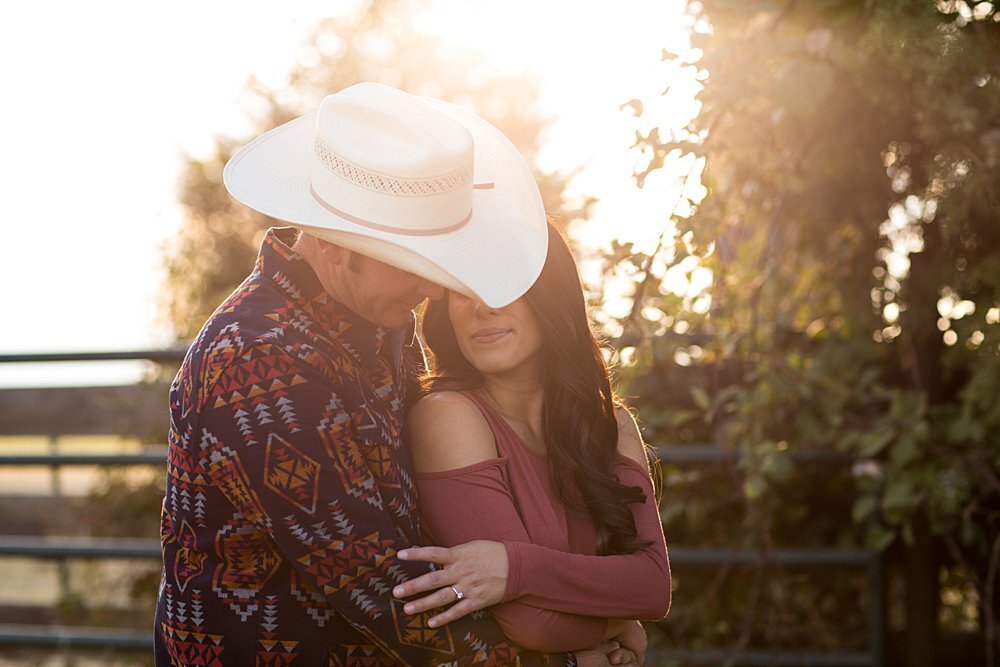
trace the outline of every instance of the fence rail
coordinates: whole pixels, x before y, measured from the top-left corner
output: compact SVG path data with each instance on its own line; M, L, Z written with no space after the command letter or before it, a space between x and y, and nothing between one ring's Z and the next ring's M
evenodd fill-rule
M674 567L715 567L737 565L758 567L781 566L804 568L860 568L868 571L870 591L868 651L836 654L789 652L672 649L667 653L649 653L647 665L669 660L686 664L777 665L804 665L820 667L879 667L884 664L885 608L882 563L877 553L865 549L779 548L768 550L687 547L672 544L669 556ZM149 436L150 425L164 422L167 386L161 382L123 387L19 389L0 389L0 435L46 435L55 440L61 435L113 434L127 436ZM157 540L52 537L0 536L0 556L56 560L64 565L67 559L160 559L160 546ZM32 626L0 623L0 646L136 650L151 650L153 642L150 633L102 628ZM136 466L163 465L166 459L166 448L158 447L135 453L107 454L70 454L54 449L48 454L0 454L0 466L50 466L54 471L65 466ZM0 363L20 363L137 360L167 363L182 361L185 349L104 352L0 354ZM739 453L709 444L672 444L658 447L657 454L665 464L683 466L727 464L737 462ZM823 465L850 465L853 459L843 454L824 450L800 450L790 454L797 463Z
M142 465L163 465L166 460L166 448L139 453L129 454L36 454L0 455L0 466L106 466L121 465L125 466Z
M14 624L0 624L0 646L34 647L68 649L98 649L153 650L153 638L149 632L143 632L103 628L38 626Z
M144 360L162 363L182 361L187 349L179 348L168 349L123 351L71 352L8 353L0 355L0 364L7 363L36 363L59 362L105 361L138 360Z

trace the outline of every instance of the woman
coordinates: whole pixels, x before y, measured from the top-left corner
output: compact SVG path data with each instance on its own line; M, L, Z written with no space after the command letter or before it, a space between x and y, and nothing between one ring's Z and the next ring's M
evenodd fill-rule
M670 578L666 550L643 444L631 414L615 401L604 359L588 323L581 284L572 254L559 233L550 224L548 257L537 283L521 298L503 309L490 309L480 302L454 292L427 307L422 329L434 362L424 382L424 395L409 412L408 421L424 531L431 542L449 547L478 539L504 543L510 565L503 599L490 609L510 639L528 648L547 651L587 650L612 637L641 654L646 643L638 623L622 619L663 618L670 604Z

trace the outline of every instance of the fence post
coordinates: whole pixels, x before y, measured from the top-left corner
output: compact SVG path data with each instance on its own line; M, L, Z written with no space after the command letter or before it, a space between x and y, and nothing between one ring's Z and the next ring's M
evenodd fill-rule
M886 595L885 568L882 552L874 552L869 570L869 650L873 658L873 664L877 667L885 667L885 649L887 633L886 620Z
M52 495L58 499L62 497L61 488L61 481L60 466L54 462L50 467ZM52 433L49 437L49 446L50 454L57 457L59 453L59 436Z

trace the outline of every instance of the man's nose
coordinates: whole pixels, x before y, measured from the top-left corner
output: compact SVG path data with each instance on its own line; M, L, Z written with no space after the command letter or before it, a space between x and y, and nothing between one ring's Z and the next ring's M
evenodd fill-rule
M444 293L444 288L437 284L427 280L421 280L417 288L419 294L433 301L440 299Z

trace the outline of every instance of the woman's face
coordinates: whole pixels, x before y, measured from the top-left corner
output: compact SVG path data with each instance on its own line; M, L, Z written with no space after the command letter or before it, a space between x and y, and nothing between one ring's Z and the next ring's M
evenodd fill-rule
M480 301L453 291L448 291L448 311L460 350L467 360L483 375L507 373L521 369L536 370L537 356L543 345L543 338L540 324L531 307L523 297L503 308L490 308Z

